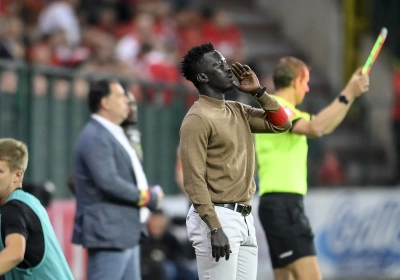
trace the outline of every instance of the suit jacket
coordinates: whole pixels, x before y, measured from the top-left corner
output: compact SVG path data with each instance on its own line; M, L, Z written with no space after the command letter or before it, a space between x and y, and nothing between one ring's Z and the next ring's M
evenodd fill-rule
M128 154L123 147L108 130L95 119L91 119L80 134L77 142L74 160L74 168L76 191L76 210L72 242L87 248L127 249L139 244L142 229L140 221L138 204L141 194L136 185L136 180L131 160ZM150 202L147 206L153 211L157 205L157 196L152 192Z

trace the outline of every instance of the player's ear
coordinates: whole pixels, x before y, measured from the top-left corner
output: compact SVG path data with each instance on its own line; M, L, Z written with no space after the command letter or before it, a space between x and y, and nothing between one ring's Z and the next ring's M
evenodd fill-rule
M197 80L201 83L207 83L209 80L206 74L202 73L199 73L196 78L197 78Z
M298 76L292 80L292 83L291 83L294 88L298 88L298 87L301 83L302 77L300 76Z
M21 170L17 170L15 174L14 181L14 183L18 182L22 182L23 176L24 176L24 172Z
M108 99L106 97L108 96L103 97L100 101L100 106L103 108L107 108L109 107L108 103Z

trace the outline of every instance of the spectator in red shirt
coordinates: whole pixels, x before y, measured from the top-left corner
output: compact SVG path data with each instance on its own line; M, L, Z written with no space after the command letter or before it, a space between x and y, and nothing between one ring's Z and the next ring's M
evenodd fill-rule
M213 12L210 19L205 22L203 31L205 40L212 42L216 49L219 49L226 59L229 65L230 64L237 61L244 61L243 40L240 28L232 22L230 14L228 12L221 10L217 10L214 14Z
M331 185L343 185L346 181L346 175L343 168L341 166L339 159L337 155L333 150L328 150L325 154L321 165L318 173L319 184L328 186Z

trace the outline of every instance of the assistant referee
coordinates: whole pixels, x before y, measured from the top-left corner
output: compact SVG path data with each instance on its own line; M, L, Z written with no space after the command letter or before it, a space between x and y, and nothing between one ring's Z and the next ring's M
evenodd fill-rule
M368 90L369 80L368 75L361 75L361 68L355 72L341 93L334 101L315 116L298 110L295 106L300 104L309 90L309 67L302 61L293 57L284 57L279 61L274 70L273 78L276 92L274 96L284 109L292 123L290 131L280 134L255 134L255 149L258 162L259 192L260 197L259 216L267 238L275 280L287 280L291 279L302 280L317 280L321 279L313 240L314 236L304 211L303 198L307 191L307 155L308 151L307 136L316 137L331 133L343 120L354 100Z

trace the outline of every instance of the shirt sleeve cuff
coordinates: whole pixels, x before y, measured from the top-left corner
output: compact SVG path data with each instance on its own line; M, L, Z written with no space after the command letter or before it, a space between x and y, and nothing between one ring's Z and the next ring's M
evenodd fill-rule
M256 100L260 103L264 111L275 111L279 109L280 105L278 101L272 96L266 93L264 93L261 97Z
M210 217L204 220L204 221L210 229L213 229L222 227L222 226L217 215L216 216Z

